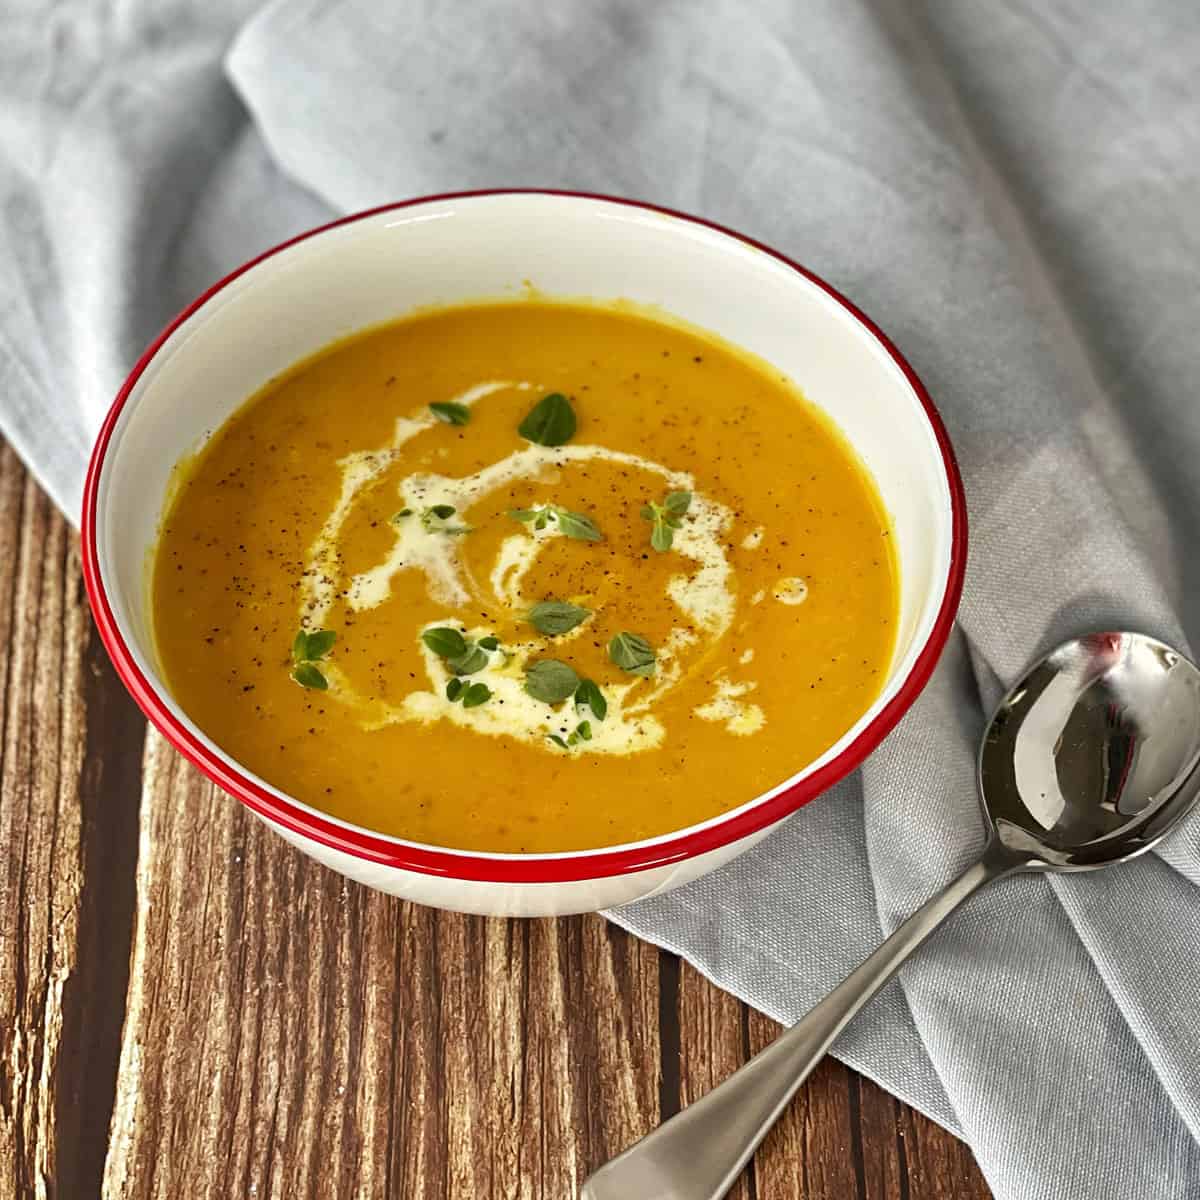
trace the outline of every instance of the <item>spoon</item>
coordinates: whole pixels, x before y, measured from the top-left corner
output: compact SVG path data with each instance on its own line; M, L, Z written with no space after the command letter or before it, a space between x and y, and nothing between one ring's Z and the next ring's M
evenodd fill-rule
M980 795L990 835L978 860L898 927L878 949L788 1031L712 1091L595 1172L582 1186L581 1200L721 1200L786 1105L846 1025L962 902L990 881L1021 871L1066 872L1103 868L1147 851L1192 811L1200 794L1200 670L1179 652L1148 636L1124 632L1092 634L1067 642L1036 664L1002 702L985 733L978 764Z

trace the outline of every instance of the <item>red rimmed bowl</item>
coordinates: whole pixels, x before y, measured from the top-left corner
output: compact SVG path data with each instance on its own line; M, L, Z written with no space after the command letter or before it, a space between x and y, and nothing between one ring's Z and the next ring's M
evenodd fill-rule
M380 208L325 226L273 249L222 280L170 324L139 361L111 407L94 450L84 496L83 550L86 584L100 633L120 675L147 716L178 750L285 838L328 866L373 887L428 904L486 914L546 915L591 910L625 903L685 883L751 847L784 818L857 766L901 716L928 679L953 623L965 566L966 525L961 483L944 427L914 371L868 319L820 279L762 245L698 219L629 201L531 190L438 196ZM546 295L624 298L658 306L766 359L792 378L834 420L868 466L892 519L901 574L899 634L885 686L867 712L835 745L764 794L717 818L658 838L590 851L525 856L458 851L404 841L334 819L267 784L211 741L176 704L161 676L152 639L146 571L173 468L270 377L338 337L424 306L502 295L530 280Z

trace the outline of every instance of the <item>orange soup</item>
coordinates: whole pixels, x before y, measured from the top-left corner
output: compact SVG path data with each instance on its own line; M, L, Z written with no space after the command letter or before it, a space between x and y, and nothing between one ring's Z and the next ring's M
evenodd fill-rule
M273 785L325 812L371 829L435 845L500 852L547 852L619 844L678 830L744 803L796 772L841 737L874 701L889 666L899 605L888 520L866 471L833 426L778 372L712 337L625 306L520 301L431 310L341 341L268 383L180 469L153 561L155 645L171 691L190 717L232 756Z

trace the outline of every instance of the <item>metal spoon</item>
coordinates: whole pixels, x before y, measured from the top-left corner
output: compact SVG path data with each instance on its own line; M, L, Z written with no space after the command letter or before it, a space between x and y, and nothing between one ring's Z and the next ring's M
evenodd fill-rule
M979 759L980 792L990 835L980 858L942 892L928 901L804 1018L722 1084L593 1174L584 1184L579 1200L718 1200L723 1197L795 1092L847 1024L961 903L988 882L1019 871L1084 871L1123 861L1150 849L1192 810L1200 796L1200 670L1185 657L1157 640L1135 633L1097 633L1066 643L1037 664L1003 701L986 731Z

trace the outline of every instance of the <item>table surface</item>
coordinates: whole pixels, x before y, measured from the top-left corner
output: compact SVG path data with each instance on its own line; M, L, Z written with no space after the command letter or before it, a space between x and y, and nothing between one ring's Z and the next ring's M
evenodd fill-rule
M0 1198L395 1197L404 1200L569 1200L587 1172L716 1083L776 1035L777 1025L711 985L690 967L593 916L520 922L466 917L411 905L347 882L291 849L205 781L147 727L116 679L90 621L80 574L77 536L0 442L0 649L4 682L0 731L0 1007ZM740 1200L986 1200L988 1190L963 1143L829 1058L809 1081L730 1196Z

